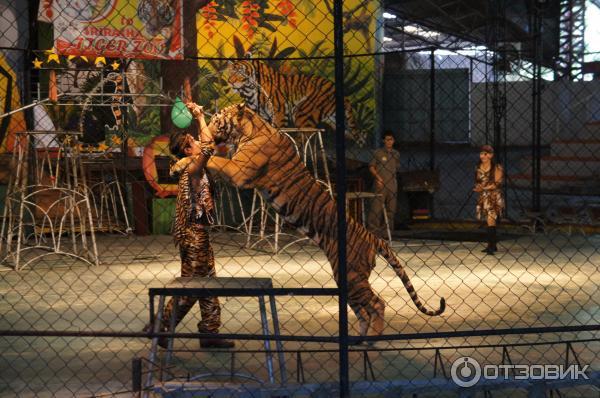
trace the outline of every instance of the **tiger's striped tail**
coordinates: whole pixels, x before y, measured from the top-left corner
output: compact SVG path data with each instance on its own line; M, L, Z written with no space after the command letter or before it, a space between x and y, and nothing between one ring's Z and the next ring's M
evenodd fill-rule
M378 253L384 257L393 268L397 275L399 276L416 307L423 313L430 316L434 316L442 314L445 310L446 304L444 298L440 298L440 307L436 311L428 310L418 297L417 293L408 276L404 268L395 254L391 250L387 242L381 239L377 239L378 243Z

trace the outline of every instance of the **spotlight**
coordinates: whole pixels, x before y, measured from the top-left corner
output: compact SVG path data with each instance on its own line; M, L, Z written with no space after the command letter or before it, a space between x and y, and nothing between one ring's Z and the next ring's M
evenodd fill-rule
M387 19L395 19L397 18L396 15L386 12L384 12L383 15L384 18Z

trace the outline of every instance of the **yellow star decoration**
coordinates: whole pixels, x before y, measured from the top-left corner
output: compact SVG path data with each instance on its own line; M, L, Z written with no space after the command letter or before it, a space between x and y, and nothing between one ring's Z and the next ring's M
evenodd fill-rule
M111 138L112 143L115 145L121 145L122 141L121 138L115 135L114 134Z
M107 145L103 142L98 145L98 150L102 152L105 152L108 148L109 150L109 146Z
M33 65L34 65L34 69L39 69L43 66L42 65L43 62L36 57L34 61L32 61Z
M117 61L114 61L111 65L111 66L113 69L114 70L118 70L118 69L120 65Z
M100 64L102 64L106 65L106 61L105 57L101 56L95 58L95 62L94 62L96 66L100 66Z
M71 61L78 56L75 55L69 55L68 57L68 61ZM85 56L79 56L83 61L88 62L89 62L87 57Z
M46 50L45 52L48 56L47 61L48 63L53 61L57 63L60 63L58 55L56 53L54 48L50 49L52 50Z

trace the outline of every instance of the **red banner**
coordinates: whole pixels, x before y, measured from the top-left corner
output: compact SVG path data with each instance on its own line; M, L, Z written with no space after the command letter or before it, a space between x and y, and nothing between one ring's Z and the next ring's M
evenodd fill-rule
M52 22L54 26L55 48L58 53L64 55L75 55L93 57L101 56L115 58L166 59L183 59L182 0L94 0L84 1L62 0L41 0L38 20Z

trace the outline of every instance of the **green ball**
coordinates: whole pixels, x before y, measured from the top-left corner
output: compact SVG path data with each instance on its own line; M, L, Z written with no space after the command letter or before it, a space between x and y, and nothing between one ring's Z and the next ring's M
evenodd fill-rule
M176 127L184 129L190 126L193 119L193 117L191 113L186 106L179 97L177 97L171 111L171 118L173 123Z

